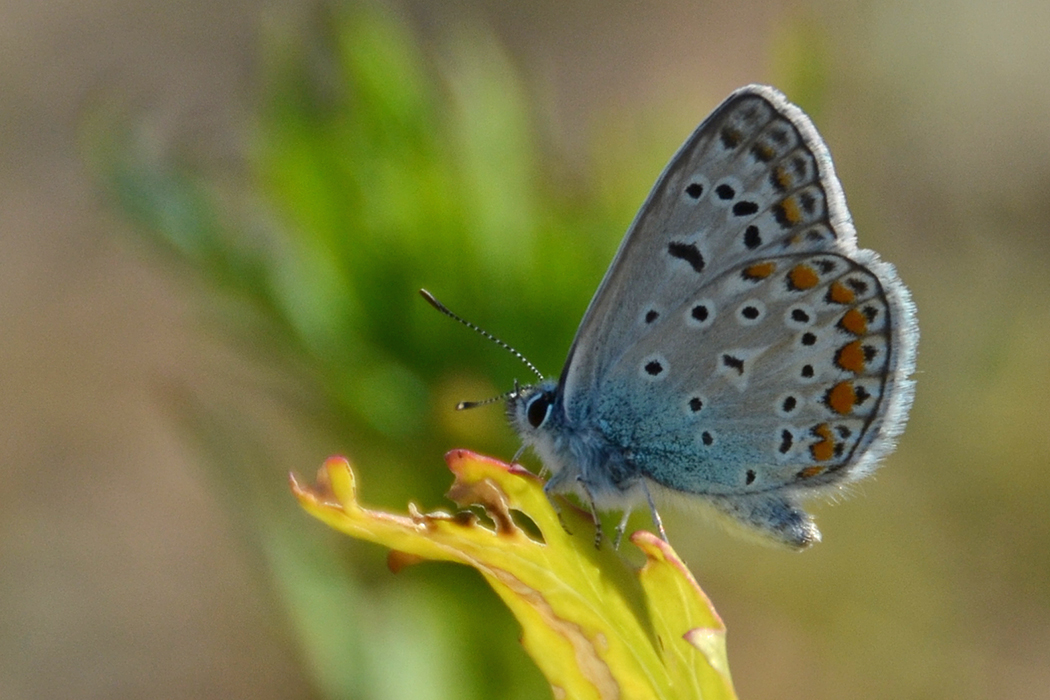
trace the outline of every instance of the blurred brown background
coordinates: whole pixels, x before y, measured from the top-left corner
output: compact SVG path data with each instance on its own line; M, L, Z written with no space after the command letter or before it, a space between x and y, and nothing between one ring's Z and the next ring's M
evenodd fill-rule
M425 39L466 21L494 29L551 117L553 145L572 168L596 133L623 129L657 109L669 124L664 160L702 117L736 86L782 79L778 66L804 36L822 43L829 58L827 97L816 123L830 144L864 246L894 262L915 295L922 332L916 406L897 454L844 505L815 507L826 542L801 556L770 552L684 519L675 520L677 543L729 626L730 661L740 697L1050 698L1050 256L1050 42L1050 4L1043 1L931 3L835 2L607 3L590 0L520 4L467 1L401 4L395 10ZM263 579L181 432L158 399L158 386L197 381L207 358L226 352L200 330L186 288L120 233L130 225L104 202L83 162L78 139L90 106L117 96L157 129L200 134L215 160L236 159L256 90L260 33L273 24L295 23L306 10L296 2L141 2L86 0L47 3L7 0L0 10L0 698L314 697L316 692ZM348 446L323 444L297 453L297 470L309 474L327 453Z

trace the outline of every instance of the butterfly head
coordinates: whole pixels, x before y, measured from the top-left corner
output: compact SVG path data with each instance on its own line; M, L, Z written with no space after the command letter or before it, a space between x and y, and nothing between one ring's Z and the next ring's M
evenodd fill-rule
M546 379L535 385L517 388L507 396L507 415L513 427L526 442L531 442L532 437L550 427L559 396L557 380Z
M522 451L529 447L539 457L546 471L553 475L569 476L568 481L576 485L571 475L578 475L580 468L573 456L578 450L580 435L566 421L561 388L557 379L545 379L536 384L524 387L518 386L506 396L506 408L509 421L522 440Z

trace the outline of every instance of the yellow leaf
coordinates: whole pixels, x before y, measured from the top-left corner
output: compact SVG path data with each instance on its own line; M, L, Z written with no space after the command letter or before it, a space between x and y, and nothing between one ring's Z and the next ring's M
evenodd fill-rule
M522 624L522 644L550 682L556 698L625 698L630 699L735 698L726 658L724 625L683 563L668 544L649 532L637 531L629 539L645 556L644 566L635 570L608 547L596 549L586 531L594 526L579 509L562 508L563 523L544 494L541 480L526 470L463 450L454 450L445 457L456 479L448 495L463 509L480 505L488 519L480 518L472 511L422 513L411 503L405 515L365 509L357 501L354 475L347 460L337 456L326 461L313 487L303 486L292 476L292 490L307 511L330 526L349 535L392 548L389 563L393 570L426 559L458 562L476 568ZM532 520L538 535L514 516L516 512Z

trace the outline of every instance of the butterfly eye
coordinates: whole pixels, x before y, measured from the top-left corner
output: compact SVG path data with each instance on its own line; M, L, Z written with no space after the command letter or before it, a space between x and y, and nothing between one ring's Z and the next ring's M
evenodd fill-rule
M551 398L545 393L541 393L534 397L530 402L527 408L527 418L530 425L534 428L540 427L546 420L551 408Z

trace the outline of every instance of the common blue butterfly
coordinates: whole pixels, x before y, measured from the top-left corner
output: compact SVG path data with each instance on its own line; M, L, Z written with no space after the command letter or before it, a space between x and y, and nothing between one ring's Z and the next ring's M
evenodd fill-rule
M855 231L826 146L808 117L774 88L752 84L733 92L696 130L669 163L632 224L584 316L560 377L516 389L506 396L510 422L552 475L544 487L548 495L574 492L594 510L623 509L617 541L632 507L645 503L663 535L655 502L674 495L700 498L728 518L769 539L800 549L820 540L819 529L798 503L805 496L828 493L873 471L903 429L912 400L918 330L910 295L891 265L856 245Z

